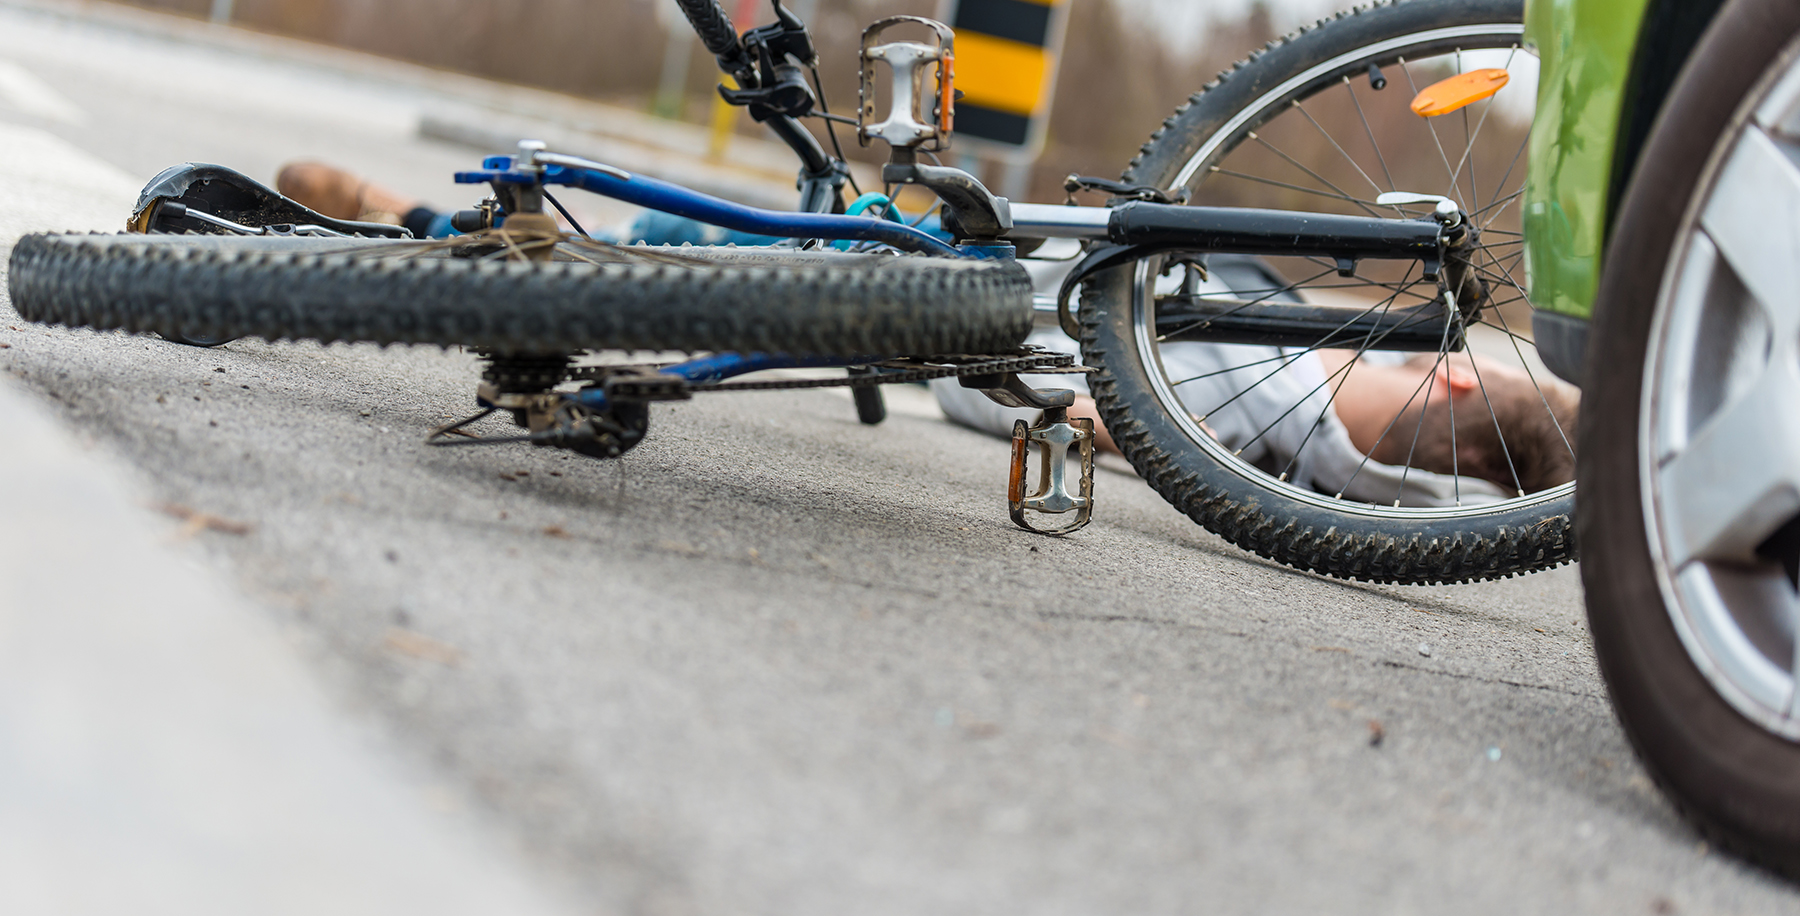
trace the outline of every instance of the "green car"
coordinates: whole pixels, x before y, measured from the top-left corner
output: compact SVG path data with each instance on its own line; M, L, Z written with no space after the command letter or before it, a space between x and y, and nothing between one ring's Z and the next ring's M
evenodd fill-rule
M1527 41L1536 45L1542 68L1524 216L1536 343L1546 365L1584 389L1579 431L1577 524L1590 624L1599 662L1625 730L1654 776L1708 836L1790 875L1800 874L1800 426L1800 2L1784 0L1527 0Z

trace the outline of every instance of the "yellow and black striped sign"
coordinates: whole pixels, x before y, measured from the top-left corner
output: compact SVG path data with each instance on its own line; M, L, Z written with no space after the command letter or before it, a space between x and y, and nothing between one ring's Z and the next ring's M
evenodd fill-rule
M955 105L955 134L1014 147L1040 146L1049 111L1068 0L947 0L942 17L955 31L955 83L962 95Z

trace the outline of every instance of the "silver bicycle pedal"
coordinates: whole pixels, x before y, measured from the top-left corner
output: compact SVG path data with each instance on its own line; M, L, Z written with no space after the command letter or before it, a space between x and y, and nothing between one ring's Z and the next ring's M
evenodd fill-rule
M865 147L876 138L898 149L920 148L938 152L949 145L954 115L954 36L950 28L937 21L915 16L895 16L872 23L863 33L860 56L860 94L858 133L859 143ZM887 63L892 73L891 94L892 109L885 120L876 123L876 61ZM935 44L904 41L881 43L881 35L890 28L905 24L928 27L934 33Z
M1048 409L1036 425L1028 427L1023 419L1015 421L1012 438L1012 458L1008 494L1011 519L1021 528L1046 535L1065 535L1081 529L1089 522L1093 506L1094 426L1090 418L1069 418L1065 409ZM1047 515L1065 515L1074 512L1073 519L1058 527L1046 528L1032 524L1027 513ZM1027 493L1028 466L1033 445L1037 446L1038 485L1034 491ZM1071 492L1068 461L1072 449L1079 457L1079 472L1075 492Z
M1020 527L1040 534L1063 535L1083 528L1090 520L1093 503L1093 478L1095 433L1091 418L1070 418L1067 410L1075 404L1076 393L1069 389L1038 389L1025 384L1015 372L961 376L957 380L963 387L976 389L1001 406L1042 410L1038 424L1028 426L1022 419L1014 422L1008 496L1011 519ZM1063 515L1074 511L1073 521L1056 528L1039 528L1029 522L1027 513ZM1026 493L1032 445L1038 446L1038 485L1034 491ZM1073 494L1069 488L1068 458L1072 448L1079 456L1080 473Z

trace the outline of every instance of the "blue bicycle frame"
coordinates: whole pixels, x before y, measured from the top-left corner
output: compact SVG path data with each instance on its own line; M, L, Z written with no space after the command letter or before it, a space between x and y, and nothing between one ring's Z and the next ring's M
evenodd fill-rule
M1107 208L1013 204L1001 200L1015 236L1033 238L1079 238L1101 243L1069 276L1063 287L1064 301L1080 279L1096 271L1168 251L1322 256L1332 258L1346 271L1361 257L1422 260L1428 275L1436 275L1451 239L1450 227L1434 219L1399 220L1281 211L1166 205L1137 201ZM654 210L757 235L785 238L876 242L909 252L951 258L1012 259L1014 248L1008 243L965 243L953 246L919 229L884 218L824 213L777 211L750 207L598 162L526 148L521 151L530 157L496 156L484 160L482 169L456 173L455 181L517 190L554 185L577 188ZM714 380L775 368L856 366L881 361L886 355L828 359L762 354L723 353L661 369L691 381ZM1293 331L1309 343L1337 326L1338 316L1302 317ZM591 388L573 397L586 407L604 409L605 393Z
M519 168L517 157L497 156L485 159L480 170L455 173L457 183L485 183L493 185L554 185L572 187L651 209L747 233L774 237L878 242L905 251L948 257L987 258L1010 255L1010 246L974 245L954 247L923 231L891 220L860 216L767 210L739 204L654 178L570 156L541 152L534 154L535 167ZM839 368L879 361L887 355L846 358L799 358L776 354L725 352L662 368L661 372L692 381L712 381L777 368ZM573 400L592 410L605 410L608 402L604 391L595 386L572 395Z
M485 159L481 170L456 173L456 182L525 185L545 184L573 187L644 207L747 233L784 238L807 238L879 242L901 250L950 257L992 257L987 245L982 252L964 252L923 231L889 220L858 216L767 210L746 206L643 175L558 154L538 154L539 167L519 170L514 157L498 156Z

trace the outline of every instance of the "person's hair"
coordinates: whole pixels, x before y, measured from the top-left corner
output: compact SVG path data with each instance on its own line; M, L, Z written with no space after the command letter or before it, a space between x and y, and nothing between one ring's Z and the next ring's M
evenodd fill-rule
M1532 379L1488 373L1473 397L1462 402L1476 407L1453 410L1451 399L1440 394L1408 410L1394 426L1393 440L1378 459L1444 474L1455 474L1487 480L1505 491L1531 493L1569 482L1575 478L1574 426L1579 409L1578 395L1569 387L1545 378Z

